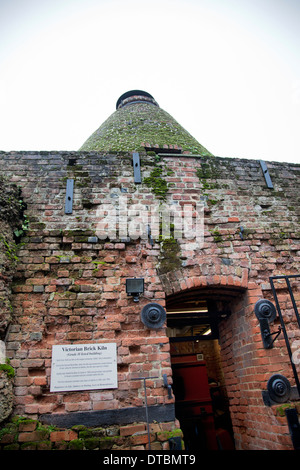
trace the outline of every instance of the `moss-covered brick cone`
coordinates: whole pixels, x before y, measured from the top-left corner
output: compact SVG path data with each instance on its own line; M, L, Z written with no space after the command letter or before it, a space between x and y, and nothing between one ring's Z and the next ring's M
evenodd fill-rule
M134 90L121 96L117 103L117 109L87 140L80 149L80 151L96 151L109 153L116 152L129 152L138 151L147 147L172 149L177 148L185 152L202 155L211 156L212 154L205 148L193 137L169 114L158 106L152 96L145 92Z

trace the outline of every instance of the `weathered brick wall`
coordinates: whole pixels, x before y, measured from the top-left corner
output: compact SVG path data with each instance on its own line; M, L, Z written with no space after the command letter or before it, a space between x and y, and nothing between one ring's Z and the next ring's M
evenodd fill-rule
M225 384L228 393L237 448L292 448L286 424L279 422L272 409L264 405L261 395L271 374L278 371L291 379L291 372L283 340L278 340L273 350L265 351L262 346L259 326L253 311L256 301L263 297L272 299L269 281L271 274L299 274L299 165L267 163L275 189L268 189L258 161L232 159L164 156L158 162L155 156L141 155L143 184L135 185L133 178L132 159L130 155L99 155L95 153L49 152L1 153L2 171L21 187L30 223L30 229L18 254L19 262L13 286L13 303L14 319L7 342L7 352L16 371L15 386L16 414L36 417L46 414L87 412L142 406L144 402L142 381L131 380L142 375L160 377L147 383L148 405L168 405L174 403L163 386L162 375L167 374L170 384L172 380L168 339L164 328L156 330L146 328L140 318L141 308L152 300L164 306L169 297L189 289L205 293L214 288L215 292L235 291L231 301L232 315L221 324L220 341ZM195 251L190 243L183 243L171 250L157 241L152 247L147 239L95 240L97 206L105 202L114 202L122 194L128 196L129 205L139 201L146 206L157 200L158 195L173 205L205 203L205 221L204 246ZM105 341L118 343L118 390L59 393L50 393L51 346L55 344ZM145 294L137 304L125 294L125 279L133 276L145 278ZM75 179L73 214L64 214L66 178ZM155 181L161 184L155 186L152 170L157 169ZM298 334L297 327L291 330L296 340ZM296 285L296 299L299 300L299 287ZM286 292L282 290L282 301L286 301Z

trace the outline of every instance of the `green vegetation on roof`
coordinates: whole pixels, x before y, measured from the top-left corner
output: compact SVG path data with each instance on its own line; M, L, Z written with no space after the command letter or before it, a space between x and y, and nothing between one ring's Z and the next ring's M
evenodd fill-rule
M160 108L147 103L136 103L126 106L115 111L87 140L79 150L83 151L116 152L127 152L140 151L144 144L150 144L151 147L178 146L183 152L187 151L193 154L197 154L211 156L212 154L206 149L166 112Z

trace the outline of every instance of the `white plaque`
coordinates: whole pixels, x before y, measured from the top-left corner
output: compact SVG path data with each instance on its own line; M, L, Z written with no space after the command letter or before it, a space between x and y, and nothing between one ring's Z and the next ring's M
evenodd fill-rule
M100 389L108 389L117 388L117 360L116 343L96 343L94 344L62 345L56 345L52 346L52 355L51 378L50 392L70 391Z

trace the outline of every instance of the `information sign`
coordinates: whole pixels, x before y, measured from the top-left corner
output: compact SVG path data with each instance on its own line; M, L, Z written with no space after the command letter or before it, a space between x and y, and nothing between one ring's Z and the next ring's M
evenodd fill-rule
M50 392L70 391L100 389L108 389L117 388L117 360L116 343L97 343L93 344L63 345L53 345L52 350L51 381Z

